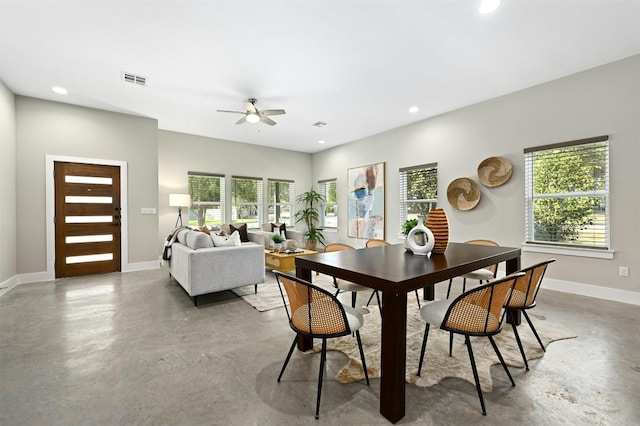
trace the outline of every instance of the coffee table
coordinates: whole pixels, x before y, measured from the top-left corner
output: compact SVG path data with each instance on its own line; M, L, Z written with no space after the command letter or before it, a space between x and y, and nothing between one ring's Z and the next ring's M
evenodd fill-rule
M269 249L265 249L265 267L282 272L286 272L295 270L295 258L299 256L304 256L319 253L316 251L303 249L299 249L293 253L289 253L275 252Z

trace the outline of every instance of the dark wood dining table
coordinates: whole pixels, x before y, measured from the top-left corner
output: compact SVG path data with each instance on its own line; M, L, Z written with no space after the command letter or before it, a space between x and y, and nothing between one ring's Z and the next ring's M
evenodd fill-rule
M380 413L394 424L405 416L406 333L407 321L407 294L416 289L427 288L433 297L433 288L435 284L490 265L506 261L506 274L519 271L521 250L516 248L473 245L461 243L450 243L444 254L433 254L428 257L414 255L406 250L402 244L318 254L295 258L296 275L308 281L312 281L312 271L327 274L382 291L382 323ZM299 350L309 350L313 345L312 339L300 338L298 345Z

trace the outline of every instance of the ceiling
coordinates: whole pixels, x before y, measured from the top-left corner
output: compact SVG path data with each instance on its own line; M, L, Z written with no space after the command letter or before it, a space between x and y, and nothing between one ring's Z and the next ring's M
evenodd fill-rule
M158 119L158 128L167 130L312 153L640 53L640 1L597 0L503 0L500 8L489 14L479 14L480 0L377 0L145 1L123 0L64 1L0 0L0 79L16 94ZM279 124L270 127L262 123L235 125L240 115L219 113L215 110L243 110L246 98L257 98L258 109L286 109L286 115L271 117ZM146 77L146 87L123 81L122 72ZM67 88L67 96L52 93L52 85ZM410 106L419 106L418 113L408 113ZM319 121L327 123L323 128L312 125Z

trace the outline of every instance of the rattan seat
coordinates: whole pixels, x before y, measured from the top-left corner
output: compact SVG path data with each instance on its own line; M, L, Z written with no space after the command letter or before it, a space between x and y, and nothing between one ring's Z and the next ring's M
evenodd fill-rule
M285 307L290 326L296 334L279 375L276 381L280 382L300 336L322 339L322 346L318 382L315 418L319 419L319 413L326 356L327 339L355 334L360 354L367 385L369 385L369 381L365 358L359 330L364 324L364 316L354 308L340 303L336 297L325 290L299 278L274 271ZM290 305L285 302L285 291ZM282 287L286 288L284 293Z
M503 358L492 336L501 331L505 311L504 306L509 302L509 297L517 279L525 274L517 273L508 276L474 288L451 300L441 300L426 304L420 311L420 316L426 323L421 350L417 375L420 376L427 344L429 329L433 325L450 332L449 356L452 352L452 341L454 333L464 335L477 390L482 409L483 415L487 415L472 348L470 336L487 336L513 387L515 383Z

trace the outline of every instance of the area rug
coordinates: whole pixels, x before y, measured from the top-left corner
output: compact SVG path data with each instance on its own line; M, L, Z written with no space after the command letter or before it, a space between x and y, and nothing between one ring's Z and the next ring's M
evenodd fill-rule
M246 302L260 312L284 307L281 294L278 287L275 275L268 270L265 274L265 282L258 285L257 294L253 285L232 289L231 291L242 298ZM335 291L331 277L323 274L317 275L314 274L312 278L313 284L327 290L333 294Z
M420 318L416 302L409 300L407 324L407 359L406 382L413 385L425 387L437 384L446 377L453 377L463 379L475 384L467 350L463 336L454 334L453 355L448 357L449 333L434 327L430 329L425 357L420 378L416 375L425 324ZM371 310L365 317L365 323L360 332L364 350L368 373L370 378L380 377L380 341L381 319L377 310ZM347 364L335 375L338 381L344 383L353 383L364 379L364 374L355 338L350 335L340 338L330 339L326 342L328 350L336 350L345 353L349 359ZM471 340L482 389L490 392L493 387L490 366L500 363L487 337L472 337ZM508 366L519 368L525 368L510 324L505 323L502 332L494 338ZM572 333L559 326L547 323L544 318L538 318L531 312L529 314L545 346L554 341L577 337ZM519 328L520 334L528 361L542 357L544 353L525 321ZM317 343L308 353L319 352L322 347Z

